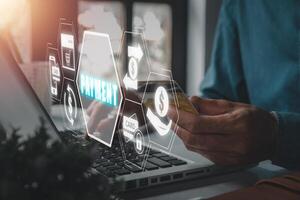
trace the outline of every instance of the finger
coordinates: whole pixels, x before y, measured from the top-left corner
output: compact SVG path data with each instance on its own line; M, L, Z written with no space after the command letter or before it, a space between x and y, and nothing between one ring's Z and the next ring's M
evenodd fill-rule
M176 120L179 113L179 119L177 123L177 125L181 127L194 134L209 133L214 133L223 134L227 133L231 130L226 128L230 125L231 122L226 114L222 115L211 116L205 115L198 115L183 111L178 111L178 115L177 113L176 108L170 106L168 113L169 118L175 121L177 121Z
M230 153L218 152L212 152L196 149L191 147L189 150L194 152L198 153L214 163L215 164L221 166L232 166L239 165L247 163L247 161L241 156Z
M234 148L231 142L231 137L222 135L211 135L213 134L200 135L196 136L190 133L184 129L180 127L177 127L177 129L176 133L182 140L187 147L191 147L200 150L211 151L215 152L238 153Z
M87 115L90 116L93 110L95 105L96 105L97 102L95 101L93 101L88 107L86 111Z
M178 129L177 123L176 125L174 122L172 122L171 129L175 134L177 133Z
M112 133L113 129L112 127L114 126L115 120L110 118L106 118L106 119L100 121L100 123L98 123L96 130L98 132L110 135L110 134L114 134Z
M97 125L102 119L106 118L111 109L111 108L108 107L103 105L104 104L97 103L94 107L94 108L90 116L88 123L88 127L92 133L92 131L94 131L97 126Z
M138 93L133 91L127 90L125 93L126 98L134 101L139 102L141 101L141 99L138 94Z
M216 115L223 114L227 112L231 111L234 105L232 102L224 100L217 100L209 99L205 99L195 96L194 96L190 98L191 103L192 103L199 113L207 115Z
M213 151L204 150L196 148L192 146L186 146L186 148L190 151L196 152L204 156L210 154L226 155L228 157L241 157L241 155L231 152L227 152Z

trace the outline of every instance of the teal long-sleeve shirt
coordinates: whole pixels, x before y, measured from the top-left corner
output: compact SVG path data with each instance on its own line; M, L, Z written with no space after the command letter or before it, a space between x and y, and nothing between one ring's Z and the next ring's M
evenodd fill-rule
M223 2L220 14L212 55L211 62L204 80L201 85L201 95L206 98L223 99L251 104L269 111L274 111L278 114L279 123L278 144L277 148L276 163L287 168L296 168L300 169L300 0L295 0L227 0Z

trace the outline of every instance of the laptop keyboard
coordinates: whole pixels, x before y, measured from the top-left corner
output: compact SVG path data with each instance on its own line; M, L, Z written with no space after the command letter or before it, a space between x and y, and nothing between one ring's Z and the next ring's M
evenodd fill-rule
M104 175L109 177L113 177L123 175L127 175L133 173L139 173L143 171L140 167L136 167L142 165L143 158L138 154L136 153L134 149L127 149L127 159L131 162L125 162L121 152L120 146L118 142L114 142L111 148L97 143L93 153L95 156L93 166L98 172ZM187 164L186 162L177 158L161 152L151 149L149 153L148 159L145 165L145 171L150 171L157 170L163 168L169 168L173 166L178 166ZM68 137L69 142L73 142L75 141L70 141L70 137Z
M93 167L99 172L109 177L113 177L123 175L127 175L133 173L139 173L143 171L142 169L136 166L141 166L143 159L133 150L127 154L131 154L130 155L128 160L134 164L127 163L125 164L123 157L122 158L120 147L115 145L111 148L99 145L97 149L97 154L96 152L97 157L94 162ZM162 168L168 168L174 166L184 165L188 163L184 161L169 155L154 150L150 150L147 163L145 165L145 170L149 171L156 170Z

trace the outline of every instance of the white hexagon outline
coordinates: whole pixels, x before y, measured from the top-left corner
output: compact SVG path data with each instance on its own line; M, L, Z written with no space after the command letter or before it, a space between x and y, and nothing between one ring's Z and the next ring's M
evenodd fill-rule
M175 127L174 129L176 129L172 132L174 132L174 135L172 139L171 144L169 151L170 153L172 150L175 139L175 134L177 134L178 128L178 122L180 119L180 115L178 110L179 104L177 93L176 94L174 87L175 89L175 85L174 81L176 80L174 80L172 72L169 70L164 69L162 70L169 71L172 82L173 91L175 94L175 98L176 110L178 118L176 122Z
M151 75L154 74L160 76L162 76L168 78L172 86L172 93L174 97L174 101L177 115L177 119L175 123L175 130L172 131L172 135L169 142L168 146L166 147L162 145L157 143L150 138L150 143L158 147L160 147L170 152L172 148L171 148L174 142L175 134L176 134L177 126L179 120L178 103L178 99L176 93L174 91L174 80L171 71L166 69L161 69L170 73L169 76L165 75L166 74L161 74L154 72L150 72L149 76L148 77L145 89L146 92ZM142 99L142 103L144 102L145 92Z
M72 81L75 81L77 75L76 74L77 70L78 72L78 61L76 57L78 54L77 55L78 43L78 38L76 37L74 24L73 21L70 21L65 18L59 18L59 23L57 37L57 44L60 44L59 55L61 58L61 64L62 70L66 70L71 73L75 73L74 74L72 77L75 79ZM74 65L75 69L74 71L69 69L65 68L62 67L62 59L64 59L60 56L62 56L61 47L61 41L62 25L72 26L71 27L72 31L71 30L73 37L74 35L74 58L75 62Z
M148 76L147 76L148 78L151 72L151 63L149 57L149 52L148 47L145 41L145 38L143 32L141 34L140 32L124 31L122 35L121 43L120 46L119 50L118 59L120 59L121 55L122 53L123 55L122 49L123 51L124 42L126 38L125 37L126 34L137 35L139 35L140 36L142 40L142 44L144 48L145 52L143 52L145 57L146 57L147 66L148 70ZM143 99L142 98L141 102L137 102L133 100L126 98L126 95L124 95L126 100L130 100L135 102L137 103L141 103ZM146 90L143 91L143 97L144 95ZM126 87L124 90L124 93L126 93ZM122 61L121 64L122 66ZM128 47L128 44L127 45ZM147 81L148 83L148 80Z
M122 134L118 134L119 141L122 153L122 157L124 158L124 163L126 166L126 162L127 162L136 167L143 170L145 169L146 163L148 159L149 153L151 149L150 139L149 134L148 127L147 123L145 124L148 141L148 145L146 147L146 151L145 151L143 160L141 166L137 165L134 163L128 160L127 161L126 152L124 148L125 145L123 141L123 136ZM124 101L124 105L122 107L122 113L123 113L126 101L133 103L140 107L142 111L142 115L145 122L146 122L146 120L142 103L138 103L134 101L129 99L125 99ZM121 126L120 123L119 126Z
M178 117L176 122L175 125L173 132L174 133L172 138L171 139L171 143L168 151L171 152L172 150L175 139L175 134L177 134L178 128L178 122L180 119L180 115L178 110L179 104L177 93L176 94L174 87L175 89L175 80L174 80L172 71L168 69L164 69L164 68L161 70L168 72L170 76L172 85L172 90L175 95L175 102L177 115ZM160 66L163 67L165 66Z
M64 90L63 91L65 82L67 80L73 83L76 90L78 92L77 88L78 88L75 80L67 77L65 75L64 70L62 67L61 49L61 47L59 50L58 46L51 43L47 43L47 55L45 56L48 56L48 54L49 48L54 50L57 51L57 57L60 69L62 76L62 82L60 99L54 98L51 95L51 100L57 101L60 103L62 103L62 98ZM59 38L62 31L61 30L61 25L64 24L68 25L72 27L72 34L74 35L75 49L77 46L77 38L74 33L74 26L73 22L66 22L68 21L64 18L60 18L59 20L58 33L57 31L56 43L61 45L60 42L61 42ZM68 130L69 130L75 134L77 134L77 132L73 130L70 130L69 125L66 125ZM75 71L74 73L76 73L77 68L76 70L77 61L75 56L75 64L74 62L75 67ZM63 122L65 124L66 124L65 119L64 117ZM76 95L80 97L80 95L78 94ZM65 113L61 113L64 115L65 117ZM46 60L50 59L47 57ZM81 108L80 108L81 110L83 109ZM75 78L75 74L74 75Z
M77 73L75 81L79 96L79 99L82 110L83 111L81 96L79 89L78 81L80 69L81 67L81 61L82 53L81 53L84 47L84 43L86 34L90 34L96 36L105 37L107 40L109 44L110 50L111 56L112 54L112 59L114 67L114 69L117 79L120 96L120 101L118 106L117 117L115 121L112 135L110 143L103 141L89 133L89 131L87 125L86 117L84 114L83 116L85 124L86 130L87 135L93 139L111 148L114 137L116 129L116 127L118 123L118 117L119 117L122 104L123 100L123 94L121 88L118 72L116 66L115 59L113 53L112 47L109 34L103 33L94 32L90 31L84 31L83 36L82 44L80 54L78 65Z
M63 88L64 90L64 85L66 81L66 80L70 82L72 82L73 86L75 87L74 89L77 93L76 92L75 97L77 97L78 95L79 99L78 106L80 105L81 107L79 109L83 110L82 109L82 104L81 106L80 100L80 96L78 92L78 87L76 83L77 82L67 77L64 77L63 80L62 91L62 95L64 91ZM65 118L66 116L64 111L60 110L64 116L63 121L64 125L66 126L67 130L72 132L72 133L76 134L80 133L80 131L76 131L72 130L71 129L69 124L68 126ZM62 97L60 101L59 100L60 104L64 105L63 98L63 94ZM84 112L81 112L82 118L84 118L82 114ZM85 124L85 121L84 122Z

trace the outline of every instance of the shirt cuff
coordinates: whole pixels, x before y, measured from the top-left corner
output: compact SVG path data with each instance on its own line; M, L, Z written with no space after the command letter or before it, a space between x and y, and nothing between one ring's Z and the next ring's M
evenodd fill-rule
M276 160L277 155L279 148L278 149L279 141L279 118L278 114L274 111L271 111L270 114L272 115L276 122L274 129L274 132L272 134L272 139L274 142L273 153L271 157L271 160Z

